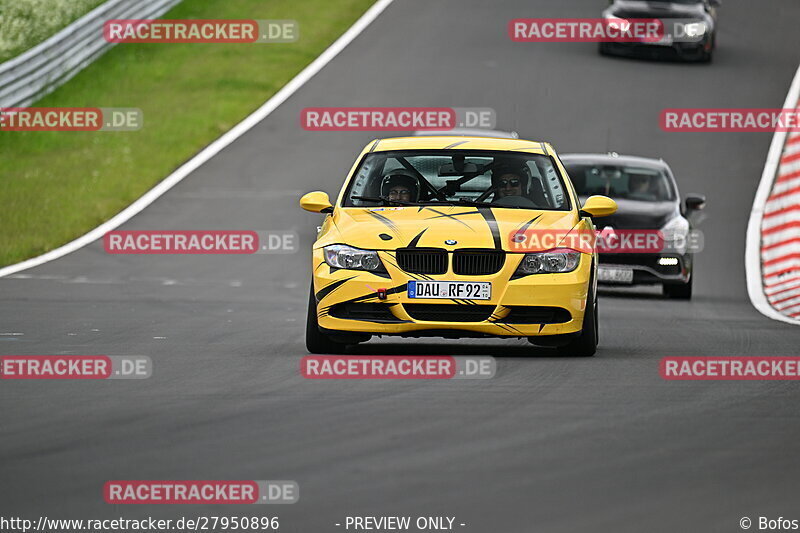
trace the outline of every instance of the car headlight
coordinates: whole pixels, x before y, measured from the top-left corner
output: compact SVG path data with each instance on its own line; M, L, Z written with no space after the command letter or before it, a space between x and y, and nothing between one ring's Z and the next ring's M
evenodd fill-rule
M574 271L577 267L579 263L581 253L571 249L562 248L541 252L525 254L516 272L522 274L559 273L564 273Z
M691 23L684 24L683 30L686 36L691 37L702 37L706 33L707 29L705 22L693 22Z
M628 31L631 25L630 21L626 19L621 18L611 14L607 14L604 16L605 22L608 26L621 31Z
M362 250L344 245L329 245L324 248L324 255L326 263L331 267L344 269L374 271L382 270L383 267L376 251Z
M664 225L660 230L663 236L664 242L664 248L682 253L685 249L687 244L689 231L689 222L684 218L680 216L676 216Z

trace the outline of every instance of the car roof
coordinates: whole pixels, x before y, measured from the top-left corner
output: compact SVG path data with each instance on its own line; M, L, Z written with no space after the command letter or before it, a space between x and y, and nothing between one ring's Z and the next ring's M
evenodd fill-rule
M450 130L433 131L431 130L417 130L412 133L413 136L455 136L503 138L512 139L519 139L519 134L515 131L509 132L500 130L496 130L475 128L454 128Z
M372 152L377 152L420 149L418 150L487 150L529 152L546 154L553 153L552 148L544 142L516 139L472 136L451 136L432 135L424 136L398 137L372 140L367 149Z
M572 153L570 154L560 154L561 162L577 162L603 164L616 164L647 165L664 169L669 167L662 159L649 158L629 155L621 155L614 153Z

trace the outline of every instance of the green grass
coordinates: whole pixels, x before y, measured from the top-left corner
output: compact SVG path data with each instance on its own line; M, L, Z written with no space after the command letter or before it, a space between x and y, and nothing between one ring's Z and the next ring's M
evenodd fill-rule
M283 44L119 44L55 92L35 104L39 107L135 107L144 110L144 129L130 132L0 132L0 265L11 264L61 246L115 215L180 165L261 105L333 42L372 4L372 0L185 0L162 18L176 19L295 19L300 24L300 41Z
M104 2L106 0L0 0L0 63L14 57L38 44Z

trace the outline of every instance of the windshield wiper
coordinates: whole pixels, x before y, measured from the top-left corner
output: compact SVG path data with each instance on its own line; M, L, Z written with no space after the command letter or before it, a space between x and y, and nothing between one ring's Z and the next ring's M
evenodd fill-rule
M393 200L386 197L381 196L377 197L371 197L355 195L350 197L351 199L358 200L374 202L383 202L384 205L416 206L423 205L419 203L399 201L400 200Z

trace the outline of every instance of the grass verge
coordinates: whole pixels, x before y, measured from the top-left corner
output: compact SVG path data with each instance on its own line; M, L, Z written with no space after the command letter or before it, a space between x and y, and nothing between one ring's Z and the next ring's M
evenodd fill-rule
M186 0L162 17L174 19L294 19L300 23L300 41L283 44L123 44L115 47L59 89L35 104L42 107L138 107L144 111L145 128L134 132L0 132L0 265L11 264L40 254L67 243L118 213L177 167L261 105L341 35L374 2L370 0Z
M12 58L42 42L105 1L106 0L0 0L0 63Z

